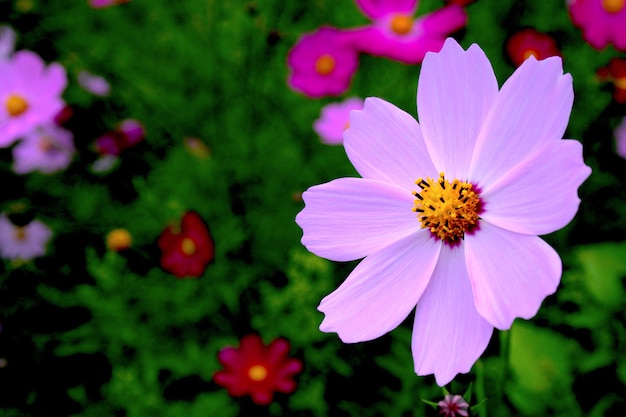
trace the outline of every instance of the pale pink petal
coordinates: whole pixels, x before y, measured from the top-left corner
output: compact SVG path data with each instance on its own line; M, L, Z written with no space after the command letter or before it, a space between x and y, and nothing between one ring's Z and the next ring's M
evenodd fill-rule
M539 61L530 56L512 75L503 86L494 103L481 131L472 160L470 176L473 183L481 188L485 188L505 174L510 168L523 160L548 141L554 141L562 138L568 122L573 102L572 77L568 74L563 74L561 57L552 57Z
M412 348L415 371L418 375L434 374L438 385L442 386L448 383L459 373L467 373L486 348L494 327L479 315L475 307L470 281L467 271L463 248L444 246L430 281L417 305L412 338Z
M375 179L394 184L409 190L416 190L415 180L420 177L437 176L438 172L434 168L423 140L419 125L412 116L383 100L376 98L366 98L363 110L350 112L350 126L344 133L344 146L348 157L359 174L365 178Z
M626 117L624 117L616 128L614 132L615 142L615 148L618 155L626 160Z
M519 233L539 235L550 233L563 227L571 221L577 212L580 201L577 194L578 188L591 173L591 169L584 164L581 144L574 140L561 140L555 142L551 141L539 149L532 155L514 167L481 193L481 197L485 210L481 215L482 219L505 229Z
M377 251L397 240L420 229L420 223L412 209L414 197L410 192L381 182L359 178L340 178L325 184L312 187L302 194L306 207L296 216L296 222L303 230L302 244L310 251L321 257L337 261L347 261L361 258Z
M405 14L412 15L417 8L418 0L355 0L358 6L365 15L373 19L376 19L392 13L399 14Z
M397 327L408 315L415 306L428 283L437 262L442 244L431 236L426 229L403 238L364 259L349 276L339 288L322 300L318 309L326 315L319 329L325 332L336 332L344 343L352 343L375 339Z
M464 243L468 271L472 286L477 310L484 318L497 328L503 330L509 329L516 317L529 319L536 314L543 300L549 295L555 292L559 283L562 271L561 261L556 251L539 237L511 232L483 221L480 225L480 230L472 234L466 234Z
M39 80L45 68L45 64L41 57L32 51L22 50L15 53L12 59L15 70L18 75L15 87L18 91L23 91L30 92L32 89L33 82Z
M498 85L490 63L484 53L477 45L473 45L465 52L454 39L448 38L439 54L427 53L423 63L418 85L417 100L419 121L427 148L438 172L444 172L448 178L466 179L474 146L483 122L498 92Z

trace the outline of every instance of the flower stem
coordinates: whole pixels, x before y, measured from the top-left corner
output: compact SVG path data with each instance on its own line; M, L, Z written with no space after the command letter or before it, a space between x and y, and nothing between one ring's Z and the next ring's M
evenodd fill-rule
M478 417L487 417L487 407L485 403L486 399L485 389L485 385L484 364L480 358L475 365L475 373L476 377L475 384L476 400L476 404L483 404L477 409Z

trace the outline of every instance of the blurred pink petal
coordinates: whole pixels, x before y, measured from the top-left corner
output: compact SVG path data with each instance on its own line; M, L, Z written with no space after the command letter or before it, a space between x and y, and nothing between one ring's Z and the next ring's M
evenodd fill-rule
M614 132L616 147L616 151L619 156L626 159L626 117L624 117Z
M103 97L110 94L110 86L106 79L100 76L95 75L83 70L79 72L77 78L79 85L87 91L97 96Z
M569 0L568 2L570 15L574 25L583 30L583 37L590 45L596 49L602 49L612 43L619 51L626 51L626 14L626 5L624 1L620 0Z
M349 126L349 118L351 110L362 110L364 102L362 98L352 97L338 103L331 103L323 107L319 118L313 123L313 128L320 137L322 142L329 145L338 145L343 143L343 133Z
M13 149L14 167L14 171L19 174L24 174L35 171L38 171L45 174L51 174L64 169L69 165L75 152L73 134L69 131L54 124L47 124L39 127L29 132Z
M372 19L377 19L386 15L394 13L413 14L417 8L418 0L355 0L358 6L366 16Z
M16 39L16 35L14 31L11 27L7 26L0 26L0 61L8 60L13 53L15 46Z
M94 8L103 8L111 6L118 5L130 2L132 0L89 0L89 4Z

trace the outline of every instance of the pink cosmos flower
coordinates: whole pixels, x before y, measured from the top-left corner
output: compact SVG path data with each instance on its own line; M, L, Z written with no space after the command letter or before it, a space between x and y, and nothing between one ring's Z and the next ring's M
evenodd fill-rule
M343 134L349 125L349 115L351 110L362 110L364 101L361 98L353 97L345 100L339 103L332 103L327 105L322 108L320 116L313 124L313 128L320 137L322 142L329 145L338 145L343 143Z
M520 66L500 90L492 68L483 51L475 44L465 51L452 39L448 39L440 53L428 53L422 65L417 94L419 125L413 117L381 99L367 98L363 111L353 111L343 142L348 157L362 178L342 178L310 188L302 194L306 206L295 219L303 230L302 243L313 253L337 262L364 258L338 289L323 299L318 309L326 315L319 329L337 333L346 344L375 339L395 328L415 309L412 349L416 374L434 374L438 385L446 385L457 373L468 372L487 346L494 327L508 330L517 316L528 319L536 314L544 298L556 290L563 269L558 254L537 235L548 234L570 223L578 208L577 188L590 174L590 168L584 165L581 144L574 140L562 140L573 104L572 76L563 73L561 59L554 57L539 61L531 57Z
M59 63L53 63L46 67L44 61L36 54L30 51L17 51L10 60L0 62L0 147L6 147L39 125L51 122L64 105L61 95L67 84L65 69Z
M272 402L274 392L291 393L296 389L296 382L292 379L302 371L302 361L288 356L290 346L287 340L280 338L273 340L267 347L258 335L247 335L242 338L238 348L228 347L219 352L218 359L224 368L214 375L214 381L228 390L229 395L236 397L246 395L250 395L255 404L266 405Z
M506 44L506 50L514 65L518 66L530 56L534 56L536 59L541 60L553 56L561 56L555 40L549 35L539 32L532 28L527 28L513 34L508 40Z
M82 70L78 73L77 78L79 85L87 91L94 95L102 97L106 96L110 94L110 86L106 79L98 75L92 74L87 71Z
M462 7L455 4L446 6L436 11L418 18L413 18L418 5L418 0L355 0L358 6L373 22L371 26L364 28L358 32L358 36L355 40L355 47L361 52L388 58L409 64L416 64L421 63L427 51L439 51L443 45L447 36L465 26L468 17Z
M443 417L455 417L457 416L468 417L468 412L469 404L464 400L462 396L458 395L449 395L445 395L444 399L437 404L440 409L439 415L443 415Z
M21 226L14 225L5 214L0 214L0 257L7 259L16 260L16 259L27 260L44 255L46 251L46 246L52 235L51 230L44 224L37 220L32 220L28 224Z
M614 133L616 147L616 151L619 156L626 159L626 118L625 116L615 130Z
M132 0L89 0L89 4L94 8L103 8L111 6L118 5L130 2Z
M612 43L617 50L626 51L626 14L626 3L622 0L568 0L569 10L573 23L583 31L583 37L590 45L596 49L601 49Z
M19 174L23 174L35 171L40 171L41 173L50 174L66 168L70 163L75 152L73 138L73 134L69 131L54 124L47 124L33 130L28 133L22 141L13 149L14 167L14 171Z
M289 53L288 58L288 64L290 68L290 74L288 80L290 87L311 97L315 98L340 95L348 89L353 75L358 67L358 52L352 47L355 31L343 31L329 27L322 27L315 32L303 35Z

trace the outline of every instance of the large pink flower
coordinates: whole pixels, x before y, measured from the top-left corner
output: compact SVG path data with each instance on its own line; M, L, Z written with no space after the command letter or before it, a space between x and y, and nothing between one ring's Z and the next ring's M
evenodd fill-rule
M64 106L61 95L66 86L67 81L65 69L59 63L53 63L46 67L44 61L36 54L30 51L18 51L9 60L0 62L0 147L5 147L10 145L17 139L23 136L39 125L54 121L55 116Z
M358 66L358 52L354 49L353 44L356 33L352 31L343 31L329 27L322 27L315 32L302 36L289 53L288 58L288 64L290 68L290 73L288 80L290 87L307 95L314 98L339 95L346 91Z
M602 49L612 42L617 50L626 51L626 3L622 0L568 0L570 13L573 23L583 31L583 38L593 47L597 49Z
M447 36L466 25L467 16L462 6L453 4L418 18L413 18L418 5L418 0L356 0L357 6L373 21L372 25L358 31L359 36L355 38L355 46L358 50L372 55L385 57L410 64L421 63L427 51L440 51Z
M434 374L439 385L447 384L459 372L468 372L488 344L493 328L508 329L517 317L528 319L535 315L545 297L556 290L563 269L558 254L537 235L550 233L565 226L574 216L580 203L576 190L591 172L583 163L581 143L563 139L573 102L572 76L563 73L561 59L554 57L539 61L531 57L522 64L500 90L492 68L483 51L475 44L465 51L452 39L448 39L440 53L427 53L422 67L417 94L419 125L413 117L381 99L367 98L363 111L353 111L343 141L348 157L362 178L342 178L311 188L302 194L306 205L295 219L305 232L301 242L313 253L338 262L365 258L338 289L323 299L318 309L326 314L320 330L337 333L345 343L373 340L395 328L415 309L412 349L416 374Z

